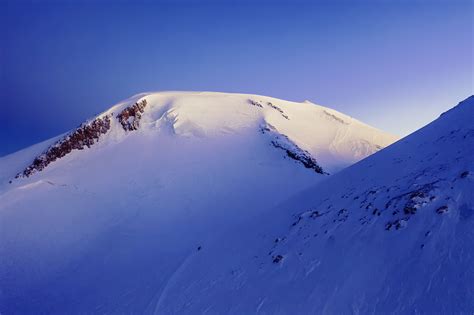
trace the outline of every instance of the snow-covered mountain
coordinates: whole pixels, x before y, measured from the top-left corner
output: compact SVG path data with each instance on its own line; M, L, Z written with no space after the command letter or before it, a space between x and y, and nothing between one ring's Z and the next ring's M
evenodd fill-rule
M174 136L215 139L227 135L242 135L249 140L258 137L256 131L266 134L273 146L285 150L291 147L293 151L314 159L332 173L349 165L369 155L394 142L397 138L360 122L344 114L309 102L299 103L285 101L273 98L255 95L202 92L163 92L138 94L86 122L76 129L66 134L2 159L2 163L17 162L4 168L1 174L4 180L10 177L14 171L37 155L38 159L26 167L19 175L25 177L43 169L57 159L70 154L83 159L84 153L74 152L86 148L102 146L111 142L118 143L126 140L131 135L138 137L152 136L157 137ZM293 158L291 154L287 156Z
M387 148L348 168L307 190L298 194L279 206L235 227L209 244L204 244L203 250L186 257L157 299L154 310L158 313L305 314L323 313L334 314L348 313L361 314L472 314L474 309L474 97L473 95L427 126Z
M341 169L392 143L396 138L333 110L307 102L297 103L256 95L184 92L140 94L122 102L67 133L0 159L0 313L68 314L73 313L152 313L168 295L178 271L198 253L207 253L207 247L216 237L288 199L294 194L328 178Z

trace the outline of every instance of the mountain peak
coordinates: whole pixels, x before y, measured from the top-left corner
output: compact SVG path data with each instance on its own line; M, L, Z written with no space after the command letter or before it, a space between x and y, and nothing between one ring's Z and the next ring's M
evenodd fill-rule
M171 92L144 93L138 94L116 105L99 115L87 121L48 147L39 155L33 158L31 163L18 173L17 177L29 177L34 173L42 170L57 160L76 151L81 151L101 142L121 141L133 132L143 135L158 135L164 133L187 137L212 137L247 133L252 130L256 133L264 126L271 125L274 134L278 134L287 139L293 148L298 148L300 153L292 153L288 156L306 156L331 173L355 162L381 149L398 138L366 125L348 116L331 109L308 102L296 103L259 95L206 92Z
M314 313L322 310L331 313L403 313L409 310L450 313L468 312L474 308L472 296L474 279L473 244L473 147L472 106L461 105L409 136L335 174L336 165L347 165L374 152L394 140L391 136L334 110L309 103L296 103L263 96L202 92L166 92L140 94L118 104L66 134L0 159L2 182L0 189L1 252L6 261L0 265L0 280L7 291L1 293L3 312L10 313L87 313L91 311L129 313ZM29 173L7 184L3 181L26 169Z

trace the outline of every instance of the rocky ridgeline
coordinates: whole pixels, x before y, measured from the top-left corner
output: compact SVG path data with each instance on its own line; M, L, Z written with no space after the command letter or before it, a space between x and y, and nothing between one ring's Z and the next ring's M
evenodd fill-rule
M262 106L261 102L252 100L253 99L249 99L248 101L250 105L255 106L261 108L263 108L263 104Z
M293 159L302 163L305 168L311 169L320 174L326 174L313 157L307 151L303 150L295 145L294 151L280 142L274 140L271 142L274 147L284 150L289 158Z
M308 151L302 149L294 143L286 136L278 133L273 126L268 125L268 126L261 127L261 132L264 134L269 134L274 138L271 141L271 143L274 147L285 151L287 156L292 159L302 163L304 167L314 170L316 173L328 175L323 169L311 155Z
M270 102L267 102L266 105L273 109L277 111L281 114L281 116L287 120L290 120L288 116L288 115L285 114L283 110L279 107ZM262 102L253 100L252 99L248 99L248 103L253 106L261 108L264 108Z
M277 106L270 102L267 102L267 105L273 109L279 112L282 116L284 118L288 120L289 120L289 118L280 107Z
M22 172L17 174L15 178L24 177L29 177L34 173L42 170L52 162L65 156L74 150L82 150L86 147L88 148L98 141L100 136L107 133L111 127L111 118L113 114L94 119L93 121L82 125L64 138L58 141L50 147L43 153L35 158L33 162ZM122 111L116 116L125 131L137 130L143 112L147 104L146 100L131 105Z
M138 102L133 105L126 108L120 113L117 116L118 119L122 126L124 130L128 131L137 130L139 127L140 120L145 108L147 104L147 102L145 99L140 102Z
M34 173L42 170L52 162L68 154L73 150L81 150L92 145L98 141L100 135L106 133L110 128L111 119L109 115L107 115L102 118L97 118L91 122L83 125L64 138L60 140L50 147L43 153L34 159L33 163L29 166L21 173L17 174L15 178L24 177L28 177Z
M325 110L323 112L329 117L336 121L337 121L342 124L348 125L349 123L340 118L335 115L330 113Z

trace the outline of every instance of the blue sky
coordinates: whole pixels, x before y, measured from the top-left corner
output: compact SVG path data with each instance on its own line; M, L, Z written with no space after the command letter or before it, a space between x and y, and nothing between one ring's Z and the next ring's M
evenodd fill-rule
M287 1L168 1L105 1L2 1L0 5L0 91L1 95L0 136L0 155L4 155L72 129L86 119L106 109L119 101L139 92L166 90L198 90L262 94L297 101L307 100L336 109L377 127L399 135L406 135L434 119L442 112L473 93L473 1Z

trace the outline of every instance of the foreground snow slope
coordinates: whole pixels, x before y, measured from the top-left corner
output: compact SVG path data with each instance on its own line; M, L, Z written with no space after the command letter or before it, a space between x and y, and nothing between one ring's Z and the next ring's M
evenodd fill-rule
M68 314L73 313L153 313L181 270L198 253L205 253L211 240L249 218L330 176L327 175L364 157L393 142L395 138L335 111L309 103L295 103L262 96L237 94L168 92L138 95L115 106L66 134L0 159L0 313Z
M156 303L155 313L258 313L273 314L326 313L333 314L346 313L367 314L371 313L472 314L474 309L474 96L472 96L430 124L386 149L333 176L323 183L295 196L280 206L236 227L185 261L175 274Z

